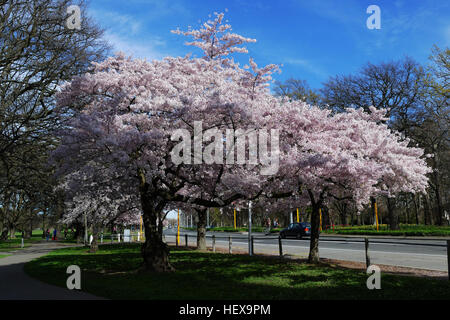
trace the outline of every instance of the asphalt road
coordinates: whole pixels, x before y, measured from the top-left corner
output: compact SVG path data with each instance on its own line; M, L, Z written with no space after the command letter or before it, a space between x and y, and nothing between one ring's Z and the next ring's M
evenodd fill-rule
M381 264L441 271L448 271L446 240L432 239L379 238L369 237L369 254L372 264ZM320 237L319 246L319 254L321 258L325 258L348 261L365 262L365 246L363 237L346 237L325 235ZM228 237L232 236L232 247L241 250L248 250L248 235L242 234L219 232L207 232L207 246L212 246L212 234L216 235L216 246L228 249ZM260 233L254 233L254 253L279 255L278 234L267 235ZM309 250L309 239L298 240L294 239L282 239L283 254L307 258ZM165 232L167 242L175 242L175 236L176 230L168 228ZM192 242L196 242L196 232L183 230L179 232L183 235L187 233ZM185 243L184 235L180 240L181 244Z

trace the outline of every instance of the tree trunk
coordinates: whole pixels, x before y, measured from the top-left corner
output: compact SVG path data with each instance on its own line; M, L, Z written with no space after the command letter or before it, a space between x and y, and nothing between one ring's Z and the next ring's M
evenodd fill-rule
M16 237L16 228L14 227L10 227L9 234L10 232L10 237L11 239L15 239Z
M389 220L389 224L390 230L399 230L398 218L397 213L395 209L395 198L391 198L387 197L387 204Z
M340 221L342 225L346 225L347 223L347 205L348 204L344 203L343 204L339 206L339 213Z
M442 226L443 224L443 215L442 200L440 191L440 187L438 184L435 189L436 201L436 209L437 221L438 225Z
M433 223L432 215L430 209L429 205L428 196L427 194L424 194L422 198L423 199L424 211L424 221L425 225L432 225Z
M98 240L97 242L98 236L98 228L96 224L94 224L92 228L92 235L93 239L91 245L90 243L90 248L89 252L92 253L96 253L98 250ZM89 242L89 239L88 240Z
M419 210L417 200L417 195L415 194L413 194L412 197L414 205L414 210L416 223L418 226L419 222Z
M1 241L5 241L8 240L8 233L9 233L8 229L4 228L6 229L3 229L2 234L1 232L0 239Z
M24 228L24 238L26 239L30 239L32 236L32 231L28 228Z
M313 203L312 207L311 220L311 229L310 244L310 248L308 260L309 263L318 263L319 261L319 230L320 220L319 209L319 205Z
M406 218L406 224L409 224L409 206L408 201L406 195L405 197L405 208L406 212L405 210Z
M144 261L144 268L146 271L157 272L167 272L174 271L174 269L169 262L169 248L162 240L162 234L159 234L159 230L157 226L157 222L160 212L164 209L165 203L160 202L156 203L153 199L155 198L148 192L149 186L145 181L140 186L140 194L143 213L143 221L145 233L145 241L141 250Z
M197 232L197 249L199 250L206 251L206 226L207 212L207 208L203 208L201 209L196 209L197 215L198 213Z

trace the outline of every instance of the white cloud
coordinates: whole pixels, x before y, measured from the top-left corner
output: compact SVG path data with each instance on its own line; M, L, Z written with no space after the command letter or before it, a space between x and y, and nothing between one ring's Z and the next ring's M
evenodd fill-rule
M141 41L138 39L131 38L110 32L106 32L105 37L106 40L113 45L114 52L121 51L127 55L131 55L135 58L139 58L146 59L150 61L155 59L159 60L168 55L161 51L160 52L159 46L163 46L165 42L157 38L148 38L144 41Z
M288 64L302 67L304 69L310 73L314 74L320 77L326 77L328 74L321 68L315 65L315 64L308 60L295 58L289 58L285 60L285 63Z
M450 25L447 25L444 30L444 34L445 44L446 46L450 45Z
M129 34L134 35L138 33L141 30L142 22L133 17L129 15L119 13L110 11L96 10L93 9L89 11L95 20L100 22L102 25L106 25L116 30L120 30Z

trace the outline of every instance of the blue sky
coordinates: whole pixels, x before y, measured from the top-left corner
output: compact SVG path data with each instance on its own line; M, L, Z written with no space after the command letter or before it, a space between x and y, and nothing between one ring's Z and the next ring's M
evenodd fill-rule
M174 29L178 28L185 30L188 26L197 27L200 22L207 20L210 13L227 11L225 17L233 27L233 31L244 36L257 39L256 43L248 44L249 55L239 54L234 58L244 65L251 55L260 66L272 63L283 65L281 74L274 77L282 81L290 77L307 80L312 88L318 88L331 76L356 72L368 61L374 63L399 59L407 55L425 64L434 43L442 48L450 46L450 2L445 0L299 0L269 1L248 0L243 1L181 0L90 0L88 13L106 30L106 38L114 45L115 49L137 57L150 59L160 59L167 55L182 56L190 52L200 57L201 53L195 48L183 45L189 38L169 33ZM366 26L366 21L369 15L366 11L367 7L373 4L381 8L381 30L369 30Z

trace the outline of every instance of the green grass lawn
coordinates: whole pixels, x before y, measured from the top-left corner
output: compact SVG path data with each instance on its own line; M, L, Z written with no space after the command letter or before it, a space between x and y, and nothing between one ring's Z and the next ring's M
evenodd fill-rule
M10 256L11 255L4 255L0 254L0 259L3 258Z
M200 252L179 248L171 248L171 261L177 271L173 273L160 274L136 272L141 263L140 248L139 244L118 244L116 245L102 245L96 254L88 254L86 248L71 248L61 249L26 264L25 271L32 276L52 284L65 287L67 277L66 268L70 265L78 265L82 270L82 289L96 295L113 299L333 299L450 299L450 281L389 275L382 275L381 290L368 290L366 286L367 275L363 272L324 265L317 266L291 261L282 261L273 258Z
M369 225L361 226L351 226L345 227L335 226L334 231L331 229L323 230L323 233L336 234L361 235L381 235L404 236L450 236L450 226L441 226L419 225L414 225L400 224L400 230L389 230L388 225L382 224L384 225L379 225L379 231L376 230L376 226Z
M16 234L16 238L5 240L7 241L0 241L0 252L7 252L14 251L20 249L21 249L21 234L22 233L18 232ZM42 231L40 230L33 230L32 235L32 237L28 239L24 239L24 248L28 247L33 243L35 243L43 240L42 235Z

